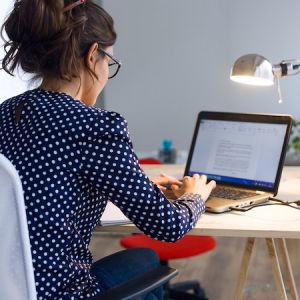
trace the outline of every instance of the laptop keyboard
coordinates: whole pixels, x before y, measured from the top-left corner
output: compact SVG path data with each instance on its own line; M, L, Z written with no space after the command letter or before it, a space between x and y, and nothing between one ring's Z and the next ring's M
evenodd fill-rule
M225 199L238 200L250 197L258 195L254 192L248 192L240 190L233 189L221 187L217 187L212 191L211 196L212 197L223 198Z

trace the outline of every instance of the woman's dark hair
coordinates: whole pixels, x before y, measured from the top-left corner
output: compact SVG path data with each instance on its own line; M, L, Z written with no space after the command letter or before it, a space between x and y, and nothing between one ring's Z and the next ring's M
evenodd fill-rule
M78 77L81 65L81 59L86 53L91 45L95 42L99 43L102 48L111 46L115 43L116 37L111 16L102 8L91 0L87 0L84 4L79 5L68 11L64 12L64 7L76 1L74 0L15 0L14 8L4 23L1 29L1 36L4 41L5 56L2 60L2 68L11 75L19 65L26 72L33 74L35 79L47 77L55 77L67 80L71 80L74 77ZM93 70L88 68L90 73L97 77ZM4 31L6 32L7 38L4 37Z

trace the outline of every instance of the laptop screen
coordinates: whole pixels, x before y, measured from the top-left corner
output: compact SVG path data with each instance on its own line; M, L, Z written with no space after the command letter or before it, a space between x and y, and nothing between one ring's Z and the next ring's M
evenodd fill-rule
M280 123L250 122L239 120L231 121L233 120L205 119L199 120L194 138L191 157L189 159L189 167L186 175L190 176L196 173L205 174L211 179L224 183L228 183L233 185L244 186L259 190L272 190L274 187L280 162L281 161L287 133L288 124Z

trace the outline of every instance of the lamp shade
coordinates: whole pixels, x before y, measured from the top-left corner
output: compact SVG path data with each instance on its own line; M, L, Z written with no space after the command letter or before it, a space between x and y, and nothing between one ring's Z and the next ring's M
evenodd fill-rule
M236 60L231 70L230 79L234 81L242 83L251 85L255 85L266 86L274 84L274 77L272 64L264 57L260 55L256 54L249 54L242 56Z

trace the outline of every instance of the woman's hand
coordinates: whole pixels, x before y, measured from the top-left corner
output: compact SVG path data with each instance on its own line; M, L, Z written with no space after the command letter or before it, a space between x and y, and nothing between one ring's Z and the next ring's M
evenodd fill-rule
M164 192L165 192L169 189L170 191L171 186L180 186L182 183L176 178L168 175L164 173L161 173L160 176L151 178L150 180L154 183Z
M181 197L184 193L190 193L199 194L204 202L206 202L211 192L216 186L216 182L212 180L208 184L207 181L207 176L205 175L199 176L201 175L196 174L191 177L190 176L186 176L184 177L181 185L172 185L172 190L174 194L175 194L177 198Z

